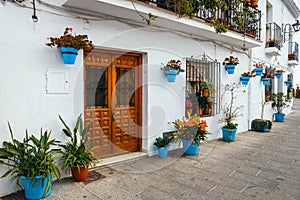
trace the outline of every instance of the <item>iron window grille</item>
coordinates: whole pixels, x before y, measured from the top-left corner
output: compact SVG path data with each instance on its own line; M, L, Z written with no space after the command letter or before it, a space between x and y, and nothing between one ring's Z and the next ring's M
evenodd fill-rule
M220 112L220 63L207 57L207 56L203 55L202 59L186 58L186 86L187 84L186 91L186 111L192 114L196 114L204 116L209 116L221 113ZM205 84L209 84L212 83L215 89L215 94L211 94L211 91L206 89Z

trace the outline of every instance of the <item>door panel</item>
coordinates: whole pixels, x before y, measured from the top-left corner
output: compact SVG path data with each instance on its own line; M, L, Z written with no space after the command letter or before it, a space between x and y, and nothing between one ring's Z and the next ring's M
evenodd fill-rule
M101 158L140 150L141 138L139 134L139 127L141 123L141 89L136 89L141 81L141 69L138 67L141 63L141 54L120 54L113 52L109 53L99 50L89 53L85 60L85 123L91 121L91 127L88 133L91 141L92 150L97 158Z

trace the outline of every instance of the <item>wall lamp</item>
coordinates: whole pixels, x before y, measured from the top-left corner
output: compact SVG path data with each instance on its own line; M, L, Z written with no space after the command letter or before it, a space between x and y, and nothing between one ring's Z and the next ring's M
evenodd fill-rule
M284 37L283 36L284 42L283 40L284 44L287 40L286 39L286 33L287 33L291 34L292 32L292 27L294 31L294 32L298 32L300 29L300 21L298 20L297 19L295 23L291 25L292 24L282 24ZM289 27L288 31L286 31L286 28L288 25Z

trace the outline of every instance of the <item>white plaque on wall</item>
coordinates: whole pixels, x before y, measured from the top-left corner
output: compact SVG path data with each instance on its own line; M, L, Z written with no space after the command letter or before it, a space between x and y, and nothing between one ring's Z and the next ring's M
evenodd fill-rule
M69 83L68 76L68 72L62 69L63 70L57 69L50 69L48 68L46 72L46 93L49 94L65 94L69 93L69 86L68 88Z

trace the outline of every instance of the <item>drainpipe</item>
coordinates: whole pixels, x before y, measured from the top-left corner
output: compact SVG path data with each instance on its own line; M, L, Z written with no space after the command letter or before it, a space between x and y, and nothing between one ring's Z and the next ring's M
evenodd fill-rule
M252 111L252 86L251 82L249 82L248 87L248 130L252 129L251 128ZM253 59L252 50L251 48L249 51L248 49L250 56L250 60L249 64L248 71L252 71L253 62L252 57Z

